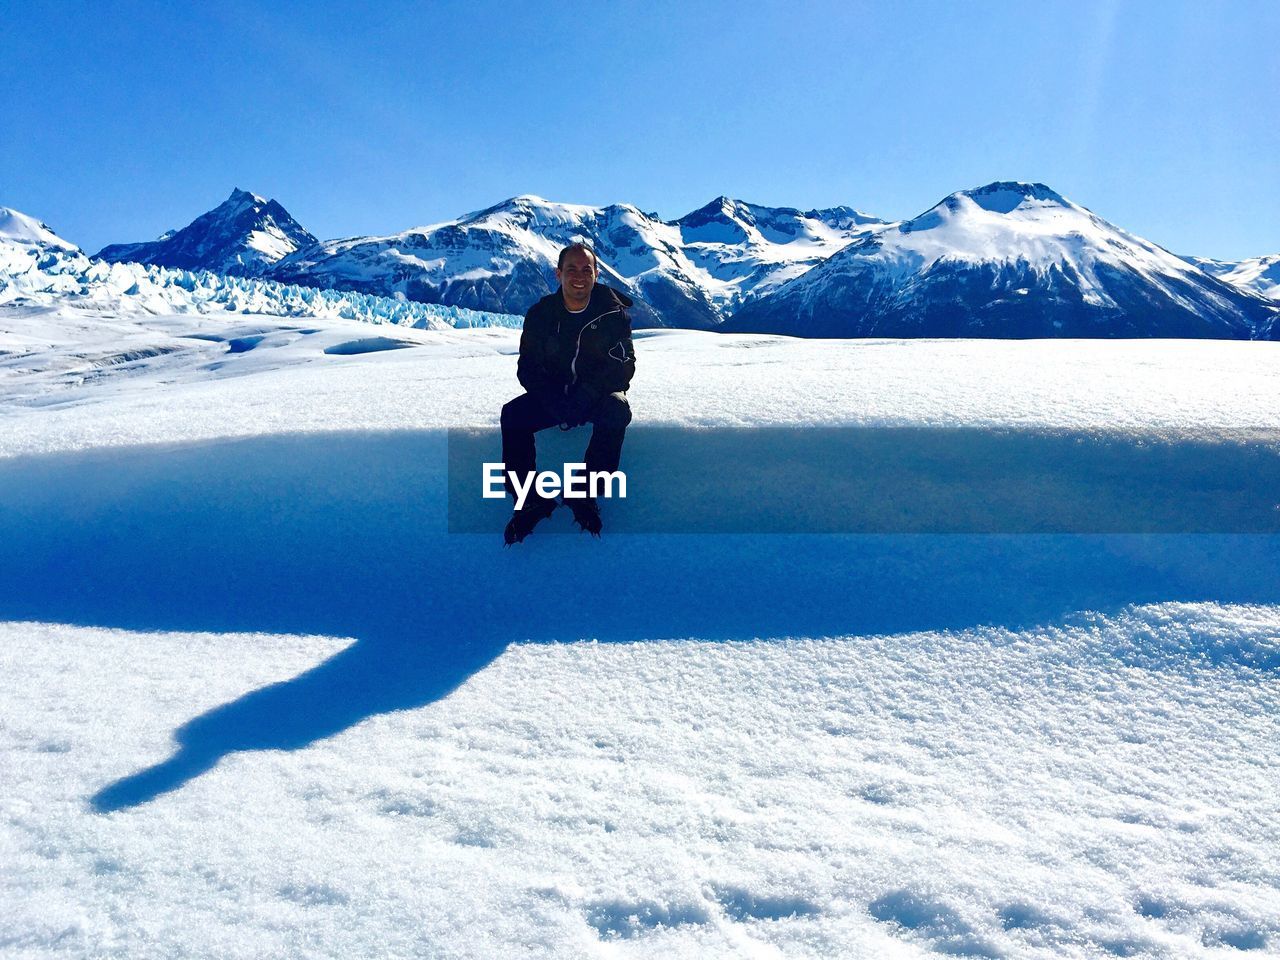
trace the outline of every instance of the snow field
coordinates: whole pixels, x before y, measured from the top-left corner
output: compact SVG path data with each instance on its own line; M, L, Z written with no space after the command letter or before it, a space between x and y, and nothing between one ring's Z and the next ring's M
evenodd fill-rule
M1280 706L1280 614L1276 607L1162 604L1086 616L1019 632L995 628L825 639L514 646L450 696L420 709L382 714L304 750L235 753L182 789L141 806L95 815L84 799L106 781L165 758L168 732L194 714L334 655L346 641L320 637L134 632L22 623L0 627L7 709L3 732L7 956L379 956L734 957L927 956L1226 956L1274 945L1279 929L1275 713Z
M445 428L491 425L514 393L514 331L373 330L349 320L129 313L56 305L0 315L0 711L0 955L20 957L921 957L925 955L1219 957L1274 951L1280 939L1276 780L1280 608L1275 537L616 536L602 541L547 535L504 553L496 537L445 534ZM827 341L664 332L643 335L633 404L638 427L920 426L1026 434L1072 430L1145 442L1274 442L1280 380L1272 343Z
M668 427L841 426L973 427L1009 430L1072 430L1163 439L1274 436L1280 399L1280 347L1270 342L1192 341L1008 341L920 340L810 341L776 337L664 331L638 334L639 372L629 396L637 424ZM86 318L78 311L0 318L0 385L0 456L98 447L340 429L389 430L496 425L501 405L520 391L513 374L518 332L498 329L443 331L396 330L395 339L422 347L344 356L329 352L333 346L369 340L369 325L328 320L306 324L259 317ZM102 353L118 353L134 341L155 355L85 370L84 347L99 323L104 324ZM235 351L229 344L252 335L266 335L250 349ZM231 390L225 378L243 378Z

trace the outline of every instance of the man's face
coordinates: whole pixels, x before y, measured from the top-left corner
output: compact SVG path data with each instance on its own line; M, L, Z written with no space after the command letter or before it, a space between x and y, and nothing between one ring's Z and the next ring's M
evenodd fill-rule
M593 259L589 254L580 250L572 250L565 256L563 266L556 269L556 276L561 286L566 304L572 309L582 308L589 300L591 291L596 279L596 270Z

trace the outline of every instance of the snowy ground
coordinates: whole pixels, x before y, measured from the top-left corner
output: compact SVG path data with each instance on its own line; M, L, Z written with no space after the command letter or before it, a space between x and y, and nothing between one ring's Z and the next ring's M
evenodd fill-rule
M435 957L1240 956L1280 947L1280 730L1280 537L1253 535L694 535L536 536L518 550L446 530L445 428L490 425L515 388L512 331L424 331L246 316L96 317L57 308L0 314L0 949L5 956L431 956ZM819 342L658 332L639 339L636 423L705 429L822 426L967 428L996 435L1099 435L1176 448L1275 451L1280 375L1275 343L1091 342ZM1209 468L1204 481L1230 499L1251 485ZM636 444L637 458L675 458L676 448Z
M497 424L497 408L519 390L513 375L518 334L502 329L430 331L329 320L310 323L276 317L188 315L115 318L84 310L6 309L0 324L0 416L22 416L0 439L0 455L102 446L335 430L415 430ZM1280 347L1270 342L1148 340L1102 341L813 340L675 331L638 333L641 371L630 395L638 424L716 427L753 426L912 425L1042 430L1063 429L1181 439L1245 433L1273 439L1280 388ZM261 375L230 390L223 380L251 373ZM408 343L428 346L424 352L389 349ZM22 417L36 406L57 416Z

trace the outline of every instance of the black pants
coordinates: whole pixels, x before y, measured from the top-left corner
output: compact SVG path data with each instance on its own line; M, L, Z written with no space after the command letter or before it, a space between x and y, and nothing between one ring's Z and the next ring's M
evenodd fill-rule
M505 471L514 472L523 478L536 470L536 449L534 433L558 425L556 418L533 394L525 393L504 405L501 414L502 448ZM592 424L592 434L584 458L587 473L602 471L614 472L619 468L621 451L626 428L631 420L631 412L625 393L617 392L602 397L588 414L587 421ZM508 475L506 482L507 492L515 499L515 493Z

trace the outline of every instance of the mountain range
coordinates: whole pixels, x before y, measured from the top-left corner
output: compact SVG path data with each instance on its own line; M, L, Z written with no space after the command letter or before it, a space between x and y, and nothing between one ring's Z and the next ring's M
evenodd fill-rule
M1118 228L1040 183L1000 182L952 194L922 214L852 243L769 297L746 305L725 326L741 332L779 332L822 337L1197 337L1248 339L1270 326L1277 309L1258 296L1219 279L1150 242Z
M560 247L583 239L598 253L603 279L633 295L637 325L715 328L744 301L767 294L854 240L886 225L850 207L806 211L758 206L722 197L676 221L666 222L627 203L599 207L553 203L532 195L519 196L452 221L382 236L316 241L276 203L236 189L229 199L188 226L149 243L108 245L97 256L112 261L134 260L241 275L265 276L283 282L342 289L503 313L523 313L533 301L555 289L555 263Z
M665 221L628 203L594 207L521 195L451 221L388 235L319 241L300 226L279 203L238 189L223 203L183 228L148 243L108 245L97 256L108 261L138 261L504 313L519 313L555 287L555 256L564 244L583 240L598 253L602 280L628 292L636 302L634 325L753 331L808 336L1138 337L1143 336L1246 338L1280 334L1274 274L1280 256L1233 263L1179 257L1114 225L1041 184L1004 181L952 194L914 219L891 223L848 206L807 210L757 205L722 196L676 220Z

